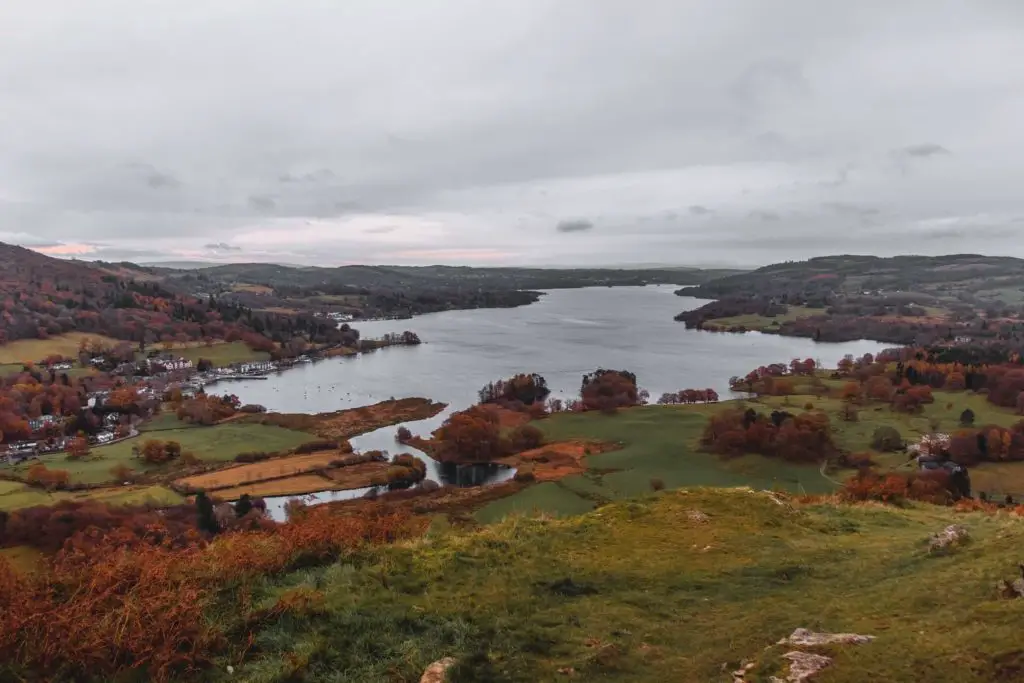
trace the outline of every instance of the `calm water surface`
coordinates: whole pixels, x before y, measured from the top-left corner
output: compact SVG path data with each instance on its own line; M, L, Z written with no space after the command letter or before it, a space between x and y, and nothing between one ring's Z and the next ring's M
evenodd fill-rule
M631 370L654 399L663 393L686 388L711 388L727 396L729 378L766 364L810 357L832 366L846 354L875 353L889 345L867 340L837 344L755 333L726 334L689 330L672 318L681 311L699 307L707 300L675 296L673 286L643 287L595 288L552 291L535 304L513 309L483 309L429 314L409 320L368 322L356 325L365 339L411 329L426 342L418 347L392 347L350 358L331 359L293 369L264 380L225 384L217 389L237 394L244 403L259 403L273 411L315 413L369 405L386 399L420 396L449 403L449 410L433 419L407 424L414 433L427 434L439 425L449 412L474 404L477 390L487 382L522 372L538 372L546 378L554 396L576 397L582 376L599 367ZM513 476L511 469L486 473L444 471L424 454L394 442L396 425L352 439L355 450L382 449L391 453L410 452L428 463L428 479L457 484L460 478L489 483ZM330 499L363 494L335 491Z

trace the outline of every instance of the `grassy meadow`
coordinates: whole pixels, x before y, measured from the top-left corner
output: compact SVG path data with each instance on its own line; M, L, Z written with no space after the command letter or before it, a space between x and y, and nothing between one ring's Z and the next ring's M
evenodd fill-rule
M1017 680L1024 662L1019 637L1024 602L998 599L995 582L1017 575L1017 551L1024 541L1024 520L1007 515L959 514L948 508L820 505L794 508L746 489L694 489L650 495L567 519L514 518L470 532L435 527L425 540L369 550L337 562L262 580L253 590L254 607L269 609L301 594L312 599L261 625L245 664L232 659L235 679L264 683L298 680L313 682L416 681L429 663L451 655L459 662L446 679L451 683L474 681L675 681L701 683L732 680L729 673L747 659L758 661L748 680L763 681L782 673L781 655L792 648L768 648L797 628L875 635L874 643L803 649L833 656L834 664L816 680L840 683L883 681L982 683ZM972 542L947 554L930 555L926 538L953 523L965 525ZM705 521L694 519L694 510L708 515Z
M236 422L231 422L209 427L190 427L149 432L117 443L92 449L90 456L81 460L69 460L61 453L40 458L49 468L68 470L72 482L91 483L116 483L110 471L115 465L123 464L137 471L158 472L162 468L146 464L132 454L132 446L141 446L146 439L153 438L163 441L178 441L184 451L192 452L200 460L211 462L230 462L238 453L258 451L271 452L290 449L315 439L310 434L274 426ZM0 470L22 475L35 460L17 465L0 465Z
M171 489L161 486L122 486L86 491L47 491L16 482L0 480L0 510L8 511L32 506L50 506L66 501L94 500L114 505L132 505L149 503L160 506L169 506L183 502L183 498Z
M788 311L784 314L771 317L757 314L747 314L713 319L705 322L704 329L709 330L732 328L741 326L749 330L764 330L779 327L782 323L825 313L825 309L799 306L789 306Z
M595 413L561 413L535 423L543 431L547 442L581 439L620 444L621 448L587 457L588 472L531 487L509 497L489 503L476 513L477 520L489 524L513 512L541 512L553 515L573 515L593 508L595 504L649 493L652 480L659 480L669 489L696 486L750 486L757 489L775 489L799 493L830 493L853 472L793 464L754 454L727 459L699 450L699 439L710 414L732 407L751 407L765 414L777 409L803 413L807 405L828 415L836 444L847 452L869 452L881 470L912 468L904 453L877 453L870 446L875 429L885 426L895 427L909 444L936 428L949 434L960 428L960 415L967 407L975 413L977 426L992 424L1009 427L1022 419L1012 411L989 403L984 396L970 393L935 391L935 403L926 406L923 413L913 415L892 411L888 404L868 403L858 407L858 421L848 422L840 419L841 399L808 394L740 400L711 405L649 406L622 410L611 416ZM971 468L972 490L997 495L1024 496L1024 463L986 463ZM825 381L825 388L838 389L842 383Z
M261 361L270 360L269 352L251 350L243 341L215 343L209 346L191 346L173 350L172 353L195 363L204 358L210 360L216 368L236 363Z
M38 362L50 355L59 355L76 359L82 339L96 340L106 345L114 346L120 341L98 334L71 332L43 340L39 339L26 339L13 341L0 346L0 364L16 364L18 370L23 362Z

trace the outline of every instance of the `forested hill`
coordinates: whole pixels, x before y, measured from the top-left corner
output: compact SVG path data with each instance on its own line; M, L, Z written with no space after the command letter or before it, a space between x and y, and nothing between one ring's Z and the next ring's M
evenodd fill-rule
M312 341L331 341L338 333L334 324L302 315L281 316L270 312L256 312L235 302L192 296L148 273L124 268L113 269L94 264L53 258L21 247L0 243L0 292L3 298L3 309L0 315L0 343L21 339L42 339L72 331L96 333L132 342L149 342L169 338L183 340L239 338L251 335L285 341L302 335Z
M777 263L749 272L725 276L679 292L684 295L719 299L729 297L772 297L782 300L799 301L808 305L825 305L835 296L889 295L897 294L912 295L918 303L939 302L958 302L982 305L1024 306L1024 259L958 254L937 257L913 256L880 257L855 255L840 255L815 258L805 261Z
M247 263L188 269L142 268L133 264L103 264L109 269L131 270L162 281L185 292L209 294L252 308L346 314L358 318L383 316L400 317L453 309L513 307L532 303L540 297L538 290L600 286L622 286L656 284L694 285L734 271L686 269L583 269L483 268L447 266L379 266L357 265L327 268Z
M727 270L703 270L692 268L664 269L553 269L531 268L485 268L435 265L431 266L387 266L351 265L331 268L286 266L273 264L243 263L184 270L154 268L154 272L175 280L193 280L223 282L241 282L263 285L273 288L315 288L346 287L376 289L434 289L479 288L494 290L531 290L613 285L618 286L656 284L699 284L720 276L740 272Z

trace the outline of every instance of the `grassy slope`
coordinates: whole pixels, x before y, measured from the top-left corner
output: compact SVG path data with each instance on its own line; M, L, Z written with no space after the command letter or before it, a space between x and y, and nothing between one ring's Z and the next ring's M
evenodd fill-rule
M1019 548L1024 540L1024 520L1009 516L958 515L947 508L922 506L904 510L823 505L793 509L744 489L691 489L606 506L588 515L561 520L514 519L470 533L445 530L423 542L366 553L359 563L309 569L265 582L254 594L256 605L269 606L286 591L300 587L323 592L323 612L314 616L286 616L265 624L255 639L256 661L238 667L234 676L257 683L289 680L345 682L416 680L427 664L448 655L466 662L450 681L726 681L742 659L766 657L755 681L777 672L778 650L765 654L763 649L798 627L877 635L874 644L830 649L835 665L816 680L831 683L878 681L992 682L1015 680L1024 661L1018 637L1024 602L997 600L994 583L1015 574ZM965 524L973 536L971 544L946 556L928 556L926 537L953 522ZM550 590L550 583L567 577L594 588L595 594L569 598ZM711 516L706 525L690 521L687 512L696 508ZM564 666L576 670L572 678L557 673Z
M478 520L489 524L512 512L538 511L556 515L575 514L591 508L593 503L648 493L652 479L660 479L668 489L692 486L750 486L757 489L781 489L795 492L824 493L834 491L835 483L821 475L817 466L800 466L756 455L725 459L698 450L698 441L709 414L730 407L749 405L763 413L776 409L800 412L809 404L829 414L837 445L851 452L870 452L873 432L880 426L894 426L909 443L931 431L931 422L937 422L940 431L951 432L959 429L959 416L967 407L975 412L977 426L992 424L1010 427L1022 417L987 402L983 396L959 392L934 392L935 402L919 415L896 413L884 404L868 404L859 408L858 422L845 422L839 418L841 400L805 395L771 397L706 406L651 406L621 411L613 417L594 413L560 414L536 423L544 431L547 442L582 438L623 444L622 449L587 457L588 473L532 487L507 498L491 502L475 514ZM1002 496L1009 492L1016 497L1024 495L1024 463L986 463L971 469L973 491ZM882 469L908 467L905 454L872 454ZM831 479L841 480L852 474L848 470L830 474Z
M507 498L492 502L477 512L477 520L490 523L511 511L539 511L554 514L574 514L591 507L591 501L612 500L648 492L652 478L661 479L668 488L703 485L714 486L750 485L756 488L777 488L800 492L831 492L835 486L820 475L817 467L794 465L753 455L729 460L698 451L697 444L709 413L724 408L720 406L650 406L621 411L613 416L591 413L559 414L537 423L549 442L579 438L623 444L622 449L587 457L590 472L545 485L546 490L539 492L537 485Z
M62 453L40 458L49 468L69 470L73 482L95 483L112 482L110 469L118 464L124 464L136 470L153 471L159 469L146 465L132 455L132 446L141 444L148 438L176 441L181 444L183 451L191 451L202 461L229 461L242 452L260 451L271 452L289 449L314 439L309 434L273 426L235 422L209 427L162 430L107 446L95 448L89 458L79 461L68 461ZM23 475L32 462L14 466L5 465L0 468Z

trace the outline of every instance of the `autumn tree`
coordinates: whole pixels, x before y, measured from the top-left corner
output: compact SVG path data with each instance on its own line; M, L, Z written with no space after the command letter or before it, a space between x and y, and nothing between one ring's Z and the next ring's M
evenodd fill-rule
M614 412L619 408L638 405L639 395L636 378L633 372L599 369L584 376L581 385L581 399L585 410L599 410L603 412Z
M149 463L158 465L169 462L181 456L181 447L179 443L175 441L163 441L151 439L144 442L141 449L141 455L142 459Z
M464 460L480 462L492 460L502 455L502 442L500 428L497 417L492 412L479 407L474 407L468 410L454 413L444 422L435 435L436 440L441 444L440 459L455 460Z
M89 455L90 451L90 446L87 440L84 436L78 436L68 442L66 447L67 459L80 459Z
M505 380L500 380L487 384L478 392L481 403L517 403L528 406L538 403L543 403L551 392L544 377L535 373L530 374L522 373Z

